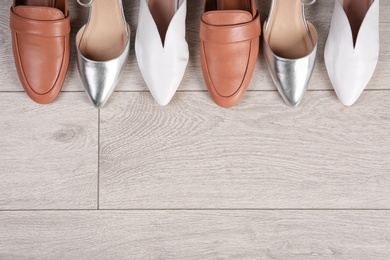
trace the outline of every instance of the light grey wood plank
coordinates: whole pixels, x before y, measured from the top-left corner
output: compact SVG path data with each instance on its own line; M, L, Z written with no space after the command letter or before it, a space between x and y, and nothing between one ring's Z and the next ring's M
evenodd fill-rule
M277 92L266 92L251 92L237 108L223 109L212 103L207 93L178 93L169 107L158 107L148 93L116 93L107 107L101 111L100 196L100 206L107 209L148 208L389 208L390 192L390 91L366 91L354 107L346 108L339 103L333 92L308 92L299 108L293 109L285 107Z
M188 1L187 36L190 48L190 60L188 68L180 89L184 91L202 90L206 90L201 70L199 59L199 23L202 10L203 1L198 0L196 1ZM320 0L317 4L307 8L308 13L308 17L316 26L320 36L318 59L317 65L309 89L323 90L332 89L326 70L323 59L323 51L328 31L333 9L334 1L330 1ZM0 82L0 91L22 91L14 66L12 53L11 40L9 28L9 11L10 3L3 1L0 6L0 74L2 78ZM125 1L124 4L126 17L132 29L132 47L129 63L121 81L117 88L118 91L143 91L147 89L138 67L133 46L137 25L139 1ZM387 1L381 1L381 38L382 46L380 60L376 73L368 87L370 89L390 89L389 82L390 78L390 74L387 69L390 65L389 57L390 55L390 45L388 44L390 37L390 30L387 25L389 23L390 3ZM63 88L64 91L82 91L83 87L78 73L75 56L76 55L74 39L79 28L86 22L88 15L88 10L79 6L76 1L69 1L72 26L71 41L72 45L71 60L66 81ZM262 55L260 55L252 82L250 86L250 90L276 90L269 75ZM271 0L263 1L258 0L257 3L262 16L263 22L268 14Z
M98 111L91 106L86 99L84 93L64 93L52 104L43 106L34 103L23 93L0 93L0 100L0 195L0 209L91 209L96 208L97 202L98 135Z
M220 211L102 211L77 212L0 212L0 258L9 260L20 259L187 259L323 259L390 259L390 215L388 211Z

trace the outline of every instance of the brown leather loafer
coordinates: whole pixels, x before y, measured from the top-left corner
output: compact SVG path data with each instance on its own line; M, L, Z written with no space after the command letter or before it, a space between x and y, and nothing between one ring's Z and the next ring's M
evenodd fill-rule
M259 50L259 38L261 33L260 16L256 8L254 0L205 0L205 4L204 13L201 20L200 32L201 46L201 62L204 78L210 94L214 101L219 105L223 107L231 107L238 103L244 95L251 80L257 59Z
M50 103L56 98L60 91L64 82L69 62L70 52L70 22L69 13L67 7L67 0L14 0L10 13L10 27L12 31L12 40L15 63L19 78L26 92L34 102L43 104Z

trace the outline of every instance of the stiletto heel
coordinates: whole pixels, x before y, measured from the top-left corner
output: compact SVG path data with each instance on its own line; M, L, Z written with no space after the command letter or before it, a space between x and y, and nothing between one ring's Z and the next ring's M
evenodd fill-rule
M92 0L85 2L81 0L77 0L79 4L86 7L90 7L90 13L88 22L79 31L76 36L77 56L78 68L86 91L94 106L98 108L102 107L108 100L120 79L128 60L130 45L130 27L126 22L123 11L122 0Z
M317 49L317 32L314 26L306 20L304 9L305 5L311 5L316 1L292 0L273 0L269 17L264 26L264 55L272 78L279 92L286 103L293 107L297 106L301 101L309 83L315 64Z

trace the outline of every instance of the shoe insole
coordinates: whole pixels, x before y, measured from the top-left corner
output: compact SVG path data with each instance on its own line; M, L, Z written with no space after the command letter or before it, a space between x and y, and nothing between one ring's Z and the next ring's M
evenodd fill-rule
M183 2L183 0L148 0L148 3L149 9L152 15L159 32L161 39L163 45L164 45L166 34L171 21L175 14Z
M82 54L87 58L96 61L107 61L118 57L122 53L126 46L128 41L128 37L126 31L126 26L123 19L122 12L122 7L119 0L95 0L92 5L90 19L87 25L86 25L84 33L79 44L79 48Z
M273 52L278 56L289 59L295 59L304 57L311 53L314 47L313 42L316 42L316 36L314 30L310 30L312 34L313 40L309 34L305 24L302 9L302 0L274 0L273 10L269 17L265 37L267 37L268 43ZM310 24L308 24L308 25L310 29Z
M16 5L35 6L50 7L56 7L56 0L17 0L16 3Z
M217 10L242 10L250 12L252 12L251 7L251 0L217 0Z
M351 27L353 37L353 41L354 45L355 45L360 28L365 17L373 1L371 0L344 0L343 6Z
M16 2L16 6L20 5L29 6L34 6L49 7L56 8L62 11L65 15L67 7L66 4L66 0L17 0Z

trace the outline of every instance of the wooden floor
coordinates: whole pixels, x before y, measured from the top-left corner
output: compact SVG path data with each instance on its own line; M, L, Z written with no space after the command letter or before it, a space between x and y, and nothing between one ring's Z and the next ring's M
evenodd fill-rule
M99 111L89 103L77 71L74 41L75 34L87 18L88 10L78 6L75 1L69 1L72 20L72 58L64 90L53 104L43 106L33 103L22 90L13 63L9 25L9 9L11 1L0 0L0 259L287 259L390 259L390 1L381 0L381 54L376 73L366 91L352 108L341 106L333 91L324 66L323 51L330 23L334 1L320 0L308 9L308 17L318 29L320 37L318 61L309 89L301 105L295 109L286 107L273 85L261 54L249 92L235 108L223 109L214 104L207 93L200 69L198 31L202 0L189 0L187 33L191 57L183 83L171 104L165 107L158 106L151 97L140 74L133 47L128 66L121 82L107 106ZM133 30L132 45L134 41L138 13L138 1L124 1L126 16ZM269 10L270 0L257 0L264 21Z

